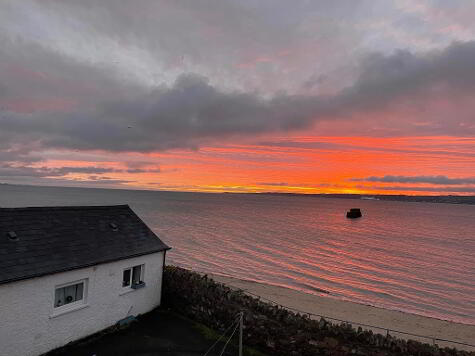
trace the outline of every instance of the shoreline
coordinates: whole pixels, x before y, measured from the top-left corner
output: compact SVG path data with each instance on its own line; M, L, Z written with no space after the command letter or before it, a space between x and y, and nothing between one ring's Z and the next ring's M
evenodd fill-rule
M395 337L408 340L415 340L431 344L434 338L475 345L475 325L459 323L410 313L382 308L324 296L320 296L282 287L210 273L206 274L218 283L222 283L233 289L238 289L271 301L288 308L297 310L304 313L319 315L311 317L318 319L321 314L329 321L340 325L341 321L334 320L347 320L352 322L353 327L371 330L376 333L386 334L388 329L393 331L389 333ZM461 350L475 351L475 347L456 344L437 340L436 343L441 347L454 347ZM403 333L414 334L414 335L407 335Z

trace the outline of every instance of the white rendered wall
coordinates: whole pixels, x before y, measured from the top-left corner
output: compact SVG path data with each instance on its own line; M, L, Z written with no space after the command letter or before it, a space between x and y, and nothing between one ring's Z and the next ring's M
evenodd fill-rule
M151 310L160 304L164 252L157 253L76 270L27 280L0 285L0 356L36 356L96 332L113 325L118 321L128 316L141 314ZM58 316L53 316L53 310L55 286L66 283L88 278L87 306L79 310L75 310ZM145 288L134 290L122 288L123 269L145 263L144 280L146 284Z

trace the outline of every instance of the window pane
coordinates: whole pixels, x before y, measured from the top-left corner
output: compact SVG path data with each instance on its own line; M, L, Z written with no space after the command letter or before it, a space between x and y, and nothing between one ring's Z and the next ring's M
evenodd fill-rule
M137 266L133 267L132 279L132 283L134 284L138 284L140 282L141 272L141 267L143 266Z
M64 288L57 288L55 292L55 307L58 307L64 305L65 296L64 295Z
M123 272L123 287L129 286L130 284L131 271L132 270L128 269Z
M78 284L77 283L76 296L76 300L82 300L83 298L83 288L84 284L82 283Z
M84 283L80 283L55 289L55 307L59 307L64 305L78 301L83 299L84 287Z
M76 301L76 286L78 285L73 285L64 288L65 290L65 304L68 304Z

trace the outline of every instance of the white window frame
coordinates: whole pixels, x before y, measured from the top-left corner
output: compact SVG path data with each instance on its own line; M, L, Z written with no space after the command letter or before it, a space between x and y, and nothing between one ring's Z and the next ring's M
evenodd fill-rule
M88 306L87 302L88 290L88 279L87 278L83 279L70 282L56 285L53 291L53 310L52 317L54 317L66 313L84 308ZM56 295L56 291L59 289L78 284L83 283L83 292L82 299L71 303L65 304L61 306L55 306Z
M145 264L136 264L138 265L131 266L124 269L123 269L121 277L122 288L125 290L135 290L132 288L133 268L141 266L140 279L141 282L146 282L144 281L145 273ZM130 270L129 283L128 285L124 286L123 284L124 278L124 274L126 270Z

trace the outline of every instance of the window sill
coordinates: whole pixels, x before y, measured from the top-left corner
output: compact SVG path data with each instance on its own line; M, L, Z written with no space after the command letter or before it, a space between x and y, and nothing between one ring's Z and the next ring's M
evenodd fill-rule
M71 306L73 307L63 309L61 310L54 311L52 315L50 315L50 319L54 318L79 310L89 307L89 304L80 304L82 305Z
M131 288L136 290L139 289L144 288L146 286L145 282L142 281L142 282L135 284L132 285Z
M119 296L120 296L133 292L135 292L146 287L145 286L144 284L142 287L135 289L131 287L123 287L123 289L120 293L119 291Z

